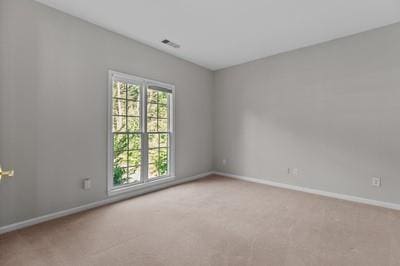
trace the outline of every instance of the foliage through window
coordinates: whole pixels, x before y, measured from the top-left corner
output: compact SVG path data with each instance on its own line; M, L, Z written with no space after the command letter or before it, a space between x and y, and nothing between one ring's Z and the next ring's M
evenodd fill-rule
M112 182L108 181L115 188L143 183L172 175L172 151L171 146L173 134L172 125L172 99L173 87L170 85L131 76L124 74L114 72L110 72L111 102L110 106L111 110L111 129L110 144L111 153L110 164Z

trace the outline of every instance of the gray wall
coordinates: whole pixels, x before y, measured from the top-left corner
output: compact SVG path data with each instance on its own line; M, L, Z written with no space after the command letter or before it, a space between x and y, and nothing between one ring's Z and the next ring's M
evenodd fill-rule
M214 168L220 171L333 192L341 193L396 203L400 203L400 139L400 23L391 26L349 37L255 61L222 70L215 72ZM370 185L372 176L382 176L382 188L375 188ZM288 167L298 167L300 176L295 177L287 174ZM228 160L227 165L221 165L224 158Z
M185 177L210 171L212 167L212 124L211 99L213 76L211 71L153 49L131 40L29 0L0 0L0 163L16 170L16 177L0 185L0 226L106 198L106 117L108 68L174 84L176 88L176 176ZM93 186L90 191L81 190L81 180L87 177L92 177Z
M396 203L400 203L398 164L400 156L400 87L400 24L315 46L279 55L218 71L214 73L126 38L28 0L0 0L0 163L16 169L18 175L0 186L0 226L106 198L106 110L107 70L112 69L175 84L177 109L176 152L176 173L179 178L206 172L212 169L212 154L214 154L214 168L220 171ZM89 191L81 190L81 180L87 177L93 178L93 188ZM378 189L370 185L372 176L382 176L384 185ZM287 167L299 169L299 176L287 175ZM224 158L228 160L226 165L220 164Z

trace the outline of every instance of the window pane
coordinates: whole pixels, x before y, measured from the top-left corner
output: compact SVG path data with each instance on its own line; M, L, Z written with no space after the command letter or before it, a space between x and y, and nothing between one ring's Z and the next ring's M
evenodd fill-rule
M127 128L128 126L128 131L131 132L136 132L140 131L140 118L138 117L128 117L127 119L128 123Z
M149 150L149 175L150 177L154 177L163 176L168 174L168 148L162 148L160 149L153 149Z
M113 90L112 94L114 98L126 98L126 87L124 83L118 81L114 81L113 84Z
M157 103L158 94L156 90L148 89L147 98L147 102L150 103Z
M139 102L129 101L128 102L128 111L127 115L130 116L140 116L140 104Z
M126 115L126 100L122 99L113 99L113 115Z
M168 142L169 144L169 134L159 134L160 136L159 135L160 141L160 147L167 147L169 146Z
M129 160L128 160L130 168L131 167L136 166L141 164L141 151L139 150L134 150L132 151L128 151L128 156Z
M129 183L136 182L140 181L140 166L137 166L133 167L129 167L128 170L128 179L129 179L128 181Z
M113 116L113 126L112 131L115 132L126 132L126 117L122 116Z
M127 183L128 179L127 172L127 168L123 168L116 166L114 166L113 173L113 182L115 186L121 185Z
M129 150L140 149L141 147L141 135L139 134L129 134Z
M159 144L159 134L149 134L148 137L148 144L149 148L158 148Z
M147 131L150 132L156 132L157 130L157 119L153 118L148 118L147 121Z
M147 107L147 116L150 117L157 117L157 104L148 104Z
M126 151L121 152L119 151L114 151L114 166L121 167L127 167L128 163L128 152Z
M168 130L168 120L166 119L158 119L158 132L167 132Z
M153 177L157 177L158 175L157 169L155 165L153 164L149 164L148 171L149 178Z
M148 155L149 153L149 158L148 160L150 164L157 164L158 161L159 151L158 149L150 149Z
M165 106L168 102L168 93L159 91L158 94L158 103L163 104L165 104Z
M123 151L128 149L128 139L126 134L114 134L113 141L114 139L113 143L114 151Z
M128 89L127 87L128 93L128 95L127 96L129 100L138 101L140 101L140 86L138 85L132 84L128 84Z
M160 176L166 175L168 172L168 148L161 148L159 154L159 160L156 166L157 166L158 171Z
M158 107L158 117L161 118L168 118L168 110L167 105L163 105L159 104Z

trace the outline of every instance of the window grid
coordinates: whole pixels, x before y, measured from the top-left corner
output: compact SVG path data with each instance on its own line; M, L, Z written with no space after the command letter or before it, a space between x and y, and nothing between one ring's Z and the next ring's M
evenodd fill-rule
M149 147L149 158L151 154L152 155L151 151L156 151L157 155L156 158L149 159L148 168L150 173L149 178L158 178L169 174L170 166L170 156L169 141L170 137L169 124L169 109L170 93L163 92L153 88L149 88L147 92L149 96L153 94L152 100L148 101L149 109L151 109L151 105L156 105L156 112L155 116L148 115L146 118L155 119L156 127L155 131L149 131L148 134L157 135L157 143L156 147ZM163 163L161 155L162 150L166 152L166 162L167 164L165 172L160 172L161 164ZM165 120L166 122L167 131L160 131L160 121ZM161 146L161 135L167 135L167 146ZM162 103L160 99L160 95L165 93L166 103ZM165 113L162 117L160 114L160 108L165 107ZM151 169L155 167L156 172L152 172ZM156 99L154 102L154 93L156 95ZM158 164L159 167L157 167L157 162Z
M131 181L136 171L142 168L141 162L137 164L131 165L130 162L132 156L133 158L133 152L140 152L140 159L142 156L142 145L140 145L140 149L131 149L131 137L138 135L141 142L141 136L140 131L141 127L140 116L140 110L141 102L130 99L129 95L128 82L115 81L118 82L123 83L122 87L123 86L125 97L112 97L113 100L121 101L125 101L125 109L122 115L118 112L116 116L113 109L113 117L119 117L125 120L124 130L121 132L113 132L113 153L115 154L114 146L115 142L115 135L124 135L126 139L126 149L116 151L123 155L123 159L126 160L126 164L120 167L124 171L121 184L116 184L114 179L114 185L124 185L138 182L138 180ZM139 112L139 116L129 115L129 102L133 102L138 104ZM139 126L138 131L131 131L129 127L129 117L137 118L139 122ZM138 100L140 96L140 90L138 90ZM133 88L133 92L138 89ZM129 84L133 86L136 84ZM113 165L115 162L115 157L114 159ZM113 87L115 82L113 81Z
M168 132L154 132L148 134L151 134L158 135L157 142L157 146L155 147L150 147L150 145L148 149L149 151L153 150L157 150L157 158L160 162L161 158L161 150L166 150L167 154L167 162L171 161L170 160L170 140L169 142L170 137L170 133ZM161 174L159 170L157 170L157 175L155 176L149 176L149 178L155 178L164 176L169 174L169 168L170 168L168 164L166 173ZM167 144L166 145L162 145L161 142L161 135L166 135L167 137L167 141L166 139ZM150 162L148 167L150 170L151 165L152 165L156 164L154 162ZM150 151L149 154L150 156Z
M140 183L144 183L169 176L174 173L172 154L173 150L171 147L173 140L173 132L171 126L171 116L172 112L171 108L173 92L173 86L158 82L143 79L116 72L110 71L111 103L110 129L112 154L115 152L114 147L115 143L114 136L118 138L125 136L126 139L118 144L118 150L115 154L115 159L111 154L111 170L115 164L123 168L125 172L126 182L118 183L113 182L113 169L110 173L109 190L123 188ZM123 89L116 94L113 90L114 88L114 82L118 82ZM153 139L150 144L150 136L157 136L157 139ZM152 171L150 170L151 164L155 165ZM123 107L118 106L123 102ZM152 96L148 95L151 91Z

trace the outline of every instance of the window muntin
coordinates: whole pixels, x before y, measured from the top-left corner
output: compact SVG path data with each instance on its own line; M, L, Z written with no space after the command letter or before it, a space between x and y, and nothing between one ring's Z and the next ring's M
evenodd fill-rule
M113 186L118 186L140 182L141 176L142 151L141 139L142 137L140 132L141 128L141 111L140 113L141 100L140 96L141 92L141 86L132 82L115 79L112 82L112 114L113 160Z
M170 100L171 94L155 86L149 86L147 90L147 120L148 142L149 155L148 156L148 174L149 178L156 178L169 175L170 148L169 144L170 134Z
M109 148L111 151L111 159L109 175L109 189L111 190L152 181L173 175L173 151L172 147L173 139L172 114L173 86L136 77L110 71L111 102L110 106L111 110L111 138Z

